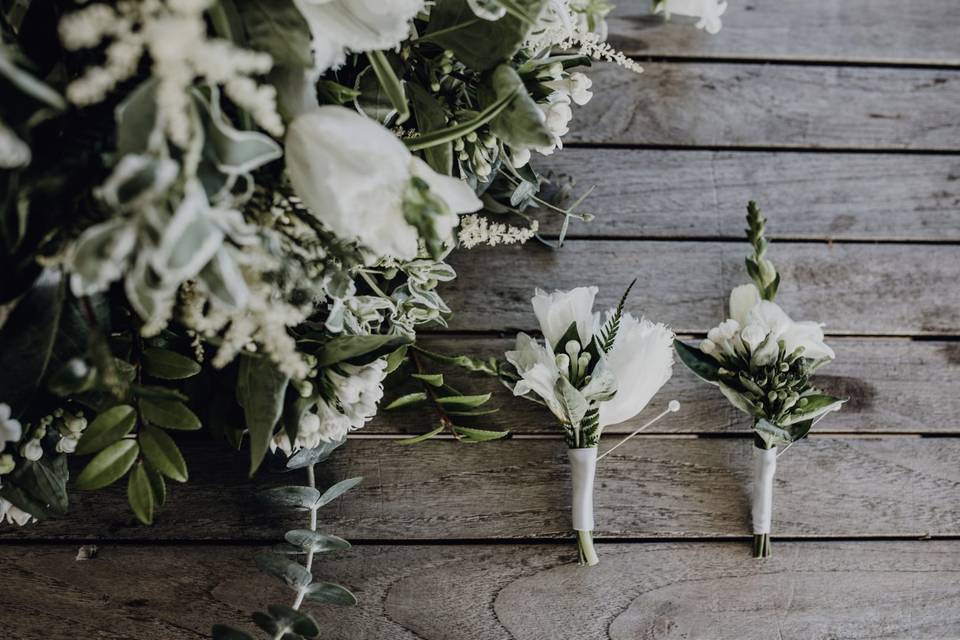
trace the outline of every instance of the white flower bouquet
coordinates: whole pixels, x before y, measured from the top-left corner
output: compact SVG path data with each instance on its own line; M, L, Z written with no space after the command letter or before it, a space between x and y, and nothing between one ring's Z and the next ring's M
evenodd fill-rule
M626 421L640 413L672 374L674 334L664 325L635 317L623 309L632 283L616 307L607 311L604 321L593 310L597 287L583 287L550 293L537 290L531 302L545 340L541 343L523 332L517 336L515 349L506 353L506 360L515 369L505 377L513 382L513 393L545 405L558 420L567 444L573 482L572 526L577 536L580 563L592 566L599 562L593 543L593 486L601 434L604 427ZM679 409L678 403L671 403L670 412Z
M764 236L766 221L753 201L747 207L747 237L753 248L753 254L746 258L746 266L753 283L736 287L730 294L728 319L709 331L696 349L677 340L675 344L680 360L701 378L717 386L732 405L752 417L755 447L755 460L752 513L754 538L753 555L758 558L771 556L770 538L773 498L773 484L777 457L795 442L807 436L812 426L830 412L840 409L845 400L820 392L810 381L812 374L835 357L833 350L825 344L822 326L817 322L792 320L774 301L780 282L780 275L766 255L769 243Z

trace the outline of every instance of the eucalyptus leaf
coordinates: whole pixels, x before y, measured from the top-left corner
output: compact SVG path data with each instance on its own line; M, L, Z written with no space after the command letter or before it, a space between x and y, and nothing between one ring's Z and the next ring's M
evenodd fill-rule
M316 582L306 587L306 599L316 602L349 606L357 605L357 599L349 590L337 584L324 582Z
M397 444L404 445L410 445L419 443L430 439L444 431L445 427L444 425L440 425L440 426L428 432L409 438L397 440Z
M287 468L292 470L305 467L326 460L333 452L337 448L346 442L346 437L340 440L323 443L317 447L306 449L301 449L292 455L287 462Z
M151 347L144 349L142 362L145 372L152 377L168 380L177 380L189 378L200 372L201 368L199 364L192 359L168 349Z
M387 405L383 410L393 410L419 404L427 400L427 394L424 392L414 392L399 397Z
M123 439L101 450L87 465L81 472L76 480L77 487L83 490L93 490L108 486L126 474L132 466L140 452L140 448L134 439Z
M288 543L298 548L303 551L321 552L336 551L347 549L351 547L349 542L336 536L305 529L299 529L286 532L285 539Z
M285 392L290 379L284 374L269 360L241 354L236 391L238 404L243 408L246 425L250 435L251 475L256 471L268 450L277 424L283 412Z
M308 510L312 510L318 507L321 496L320 492L315 488L303 486L283 486L268 489L263 491L258 494L259 497L269 503L277 506Z
M142 463L135 466L129 476L127 491L128 501L134 513L143 524L150 525L153 521L155 495L150 481Z
M202 426L198 417L181 401L161 398L140 398L139 404L142 415L147 423L167 429L189 431L199 430Z
M331 502L357 485L364 479L361 477L356 477L345 480L339 482L330 487L322 494L317 502L317 507L321 507Z
M268 605L268 611L275 621L282 627L292 632L309 638L313 638L319 634L320 630L313 618L307 614L285 605Z
M136 422L136 411L132 406L123 404L113 407L99 414L86 428L76 446L75 453L79 455L86 455L94 453L119 440L131 432Z
M313 578L311 574L301 565L286 558L270 553L255 555L255 560L259 568L266 573L280 580L296 590L309 586Z
M165 476L177 482L186 482L188 478L188 473L185 461L177 446L171 437L162 430L151 426L144 426L138 434L138 441L146 459L155 469Z

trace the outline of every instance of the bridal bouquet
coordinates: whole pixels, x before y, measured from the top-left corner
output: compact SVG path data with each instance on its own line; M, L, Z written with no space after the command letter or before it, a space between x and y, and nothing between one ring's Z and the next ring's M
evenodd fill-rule
M626 421L640 413L672 374L672 332L664 325L637 318L623 310L630 287L615 308L610 309L601 323L600 313L592 312L597 287L582 287L567 291L556 291L550 294L537 290L531 302L544 337L543 344L523 332L517 336L515 349L506 353L506 360L514 368L504 376L512 385L514 394L545 405L557 419L565 437L572 470L573 492L572 524L577 536L580 563L592 566L599 562L592 540L594 525L592 495L598 448L603 427ZM671 412L680 406L671 402Z
M699 377L717 386L732 405L752 417L755 447L755 458L752 514L754 539L753 556L758 558L771 556L770 539L774 479L777 457L788 447L808 434L813 425L831 411L839 410L844 400L823 393L812 385L810 378L816 370L834 359L835 353L825 342L821 324L809 321L793 321L774 301L780 282L780 275L766 255L768 242L764 236L766 221L753 201L747 207L747 237L753 248L753 254L746 258L746 267L753 283L736 287L729 296L729 318L710 331L697 349L676 340L675 345L680 359Z

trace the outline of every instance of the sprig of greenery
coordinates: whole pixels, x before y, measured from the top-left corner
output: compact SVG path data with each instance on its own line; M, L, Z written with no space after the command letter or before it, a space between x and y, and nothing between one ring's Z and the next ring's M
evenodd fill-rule
M613 348L620 326L623 310L628 296L633 287L636 283L638 279L634 279L628 286L618 303L614 313L605 323L602 327L599 334L599 344L604 354L608 353Z
M745 261L748 273L760 292L763 299L772 301L775 297L780 283L780 276L773 264L765 255L769 246L769 242L764 236L767 219L763 217L758 206L754 201L750 201L747 206L747 223L746 236L754 251L752 256L748 256Z

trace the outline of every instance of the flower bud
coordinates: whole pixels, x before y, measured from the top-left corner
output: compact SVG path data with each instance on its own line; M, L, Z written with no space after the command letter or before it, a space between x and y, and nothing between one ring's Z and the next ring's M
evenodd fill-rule
M4 475L9 473L13 471L16 466L16 462L11 454L4 454L0 456L0 475Z

